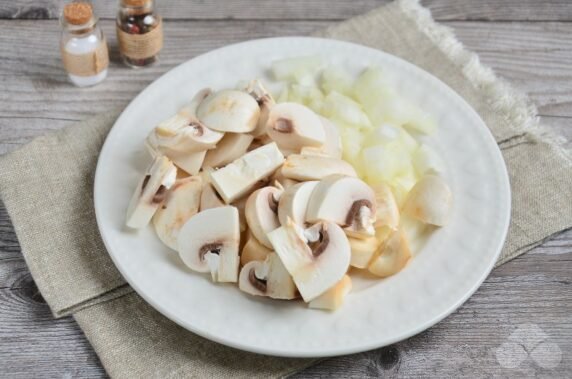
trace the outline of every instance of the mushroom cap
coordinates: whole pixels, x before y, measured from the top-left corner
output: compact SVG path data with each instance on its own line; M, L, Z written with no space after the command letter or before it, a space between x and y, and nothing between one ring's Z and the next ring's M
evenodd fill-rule
M260 116L256 128L250 133L255 137L260 137L266 134L266 126L268 119L270 111L275 105L276 103L272 96L266 89L262 84L260 80L256 79L249 82L245 89L245 91L251 95L257 102L260 108Z
M157 234L163 243L173 250L177 250L177 240L179 231L185 222L199 211L200 198L203 185L200 177L196 176L192 176L177 180L168 192L165 200L162 206L156 212L152 220Z
M221 167L239 158L246 153L254 137L250 134L236 133L226 133L217 145L215 149L212 149L207 152L203 164L204 167Z
M163 152L164 150L185 153L196 152L214 148L219 141L223 138L224 133L211 130L195 118L190 118L177 114L157 125L152 132L154 135L158 150Z
M224 90L210 94L200 105L197 110L197 115L200 121L204 123L209 128L221 132L247 133L253 131L257 125L260 114L260 109L255 99L245 92L236 90Z
M383 242L370 262L368 269L371 273L381 277L387 277L395 274L403 269L411 257L411 253L406 236L402 229L398 229L397 231L392 231L388 238Z
M270 252L264 261L252 261L248 263L242 268L239 278L239 289L252 295L259 296L268 296L275 299L282 299L289 300L297 297L297 290L292 278L283 265L276 253Z
M177 169L167 157L158 155L160 156L155 157L152 163L149 167L145 176L141 179L134 192L127 210L126 225L131 228L141 228L147 225L158 208L163 203L168 189L175 183L177 174Z
M236 282L238 278L240 230L238 212L236 208L232 206L213 208L198 213L189 219L180 230L178 238L178 251L183 263L196 272L211 272L217 281L226 282ZM218 256L218 259L208 259L213 256Z
M310 197L318 182L319 181L310 181L296 184L287 188L286 189L280 198L278 209L278 217L281 225L285 225L289 217L293 222L303 227L305 225L307 208Z
M432 175L427 175L420 179L413 187L410 191L403 207L403 212L425 223L438 226L443 226L447 223L452 207L452 194L449 187L441 177Z
M268 248L272 248L272 245L268 239L267 234L280 226L278 218L278 205L282 190L275 187L269 186L257 190L250 195L246 203L245 214L248 226L252 234L260 243Z
M305 155L293 154L288 156L282 167L282 174L288 178L301 181L320 180L328 176L336 174L355 177L358 175L352 165L343 160L324 156L314 155Z
M323 309L333 311L337 309L342 305L345 298L352 288L352 283L351 279L348 275L344 275L342 279L335 285L324 293L313 300L309 302L308 307L316 309Z
M320 222L309 228L307 233L289 219L285 225L267 234L275 251L292 277L304 301L308 302L325 292L339 281L348 270L350 259L350 248L349 243L342 229L337 225L331 222ZM306 234L312 237L310 241L306 238Z
M322 147L323 152L333 158L342 159L342 143L338 128L335 124L325 117L319 116L321 122L325 133L325 141Z
M364 182L357 178L339 175L332 175L320 181L313 191L309 201L306 216L306 221L312 223L321 220L327 220L348 228L352 232L356 234L363 234L366 236L374 234L373 224L376 217L376 203L375 194L371 188Z
M266 263L265 261L255 260L249 262L245 265L241 269L238 281L238 285L240 290L251 295L258 296L268 296L267 291L267 282L266 277L259 278L255 273L262 271L267 270Z
M303 105L295 103L281 103L276 105L271 109L266 126L267 134L283 148L299 151L303 146L315 146L319 147L323 145L325 141L325 132L321 122L317 114Z
M189 104L181 108L178 113L183 116L188 118L197 119L197 111L198 107L202 101L208 97L213 91L209 88L205 88L200 90L194 95Z
M273 251L262 244L253 236L251 232L247 232L248 234L247 240L241 252L241 256L240 257L241 261L241 265L245 266L248 263L252 261L264 261L268 255Z

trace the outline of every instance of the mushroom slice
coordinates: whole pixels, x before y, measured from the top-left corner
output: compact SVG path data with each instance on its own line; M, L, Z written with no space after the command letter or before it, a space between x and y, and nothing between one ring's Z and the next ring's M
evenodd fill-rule
M128 207L126 225L131 228L141 228L146 226L164 200L168 189L175 183L177 174L177 169L167 157L161 156L157 156L149 167L146 174L139 183L132 197Z
M350 265L357 268L363 269L367 268L372 258L379 247L381 242L375 237L369 237L364 239L348 237L351 249L351 258Z
M260 147L247 153L240 158L222 168L211 173L211 181L217 191L226 203L230 203L239 198L245 195L255 187L258 182L268 177L284 162L284 157L274 142Z
M239 213L239 219L241 233L247 230L248 226L246 219L246 205L248 200L248 196L245 196L231 203L231 205L235 206L237 209Z
M171 151L188 153L201 151L214 148L222 138L224 134L216 131L211 130L196 119L186 117L179 114L176 114L158 125L151 133L154 134L158 149L165 154Z
M332 175L320 181L313 191L309 201L306 216L306 221L312 223L321 220L328 220L344 227L347 233L353 236L364 238L376 234L373 225L376 219L376 201L374 192L366 183L357 178L339 175Z
M299 183L298 181L284 177L283 172L282 174L282 169L280 166L274 173L270 178L271 182L276 182L280 183L281 186L286 189L290 187Z
M200 103L197 110L197 115L200 121L205 124L208 128L221 132L247 133L254 130L258 122L260 114L260 109L255 99L245 92L236 90L224 90L210 94L205 100Z
M388 277L400 271L407 263L411 257L411 254L408 241L404 232L400 228L396 231L392 231L388 238L384 241L370 262L368 269L371 273L381 277Z
M313 300L309 302L309 308L330 310L333 311L337 309L342 305L344 300L347 295L351 290L352 286L351 278L347 275L343 275L345 276L335 285L324 293Z
M204 167L221 167L239 158L246 153L254 137L252 135L239 133L226 133L222 140L217 144L216 149L212 149L207 152L203 164Z
M350 248L349 243L342 229L337 225L331 222L320 222L305 230L296 225L291 219L285 225L269 233L268 237L281 260L293 279L304 301L308 302L319 296L337 283L347 272L350 260Z
M259 296L267 296L276 299L281 299L288 300L297 298L297 290L293 280L275 252L271 252L264 261L252 261L246 264L241 270L239 280L239 289L252 295Z
M410 191L403 207L403 212L427 224L442 226L446 224L450 214L452 206L452 197L451 190L442 178L432 175L427 175L420 179L413 187Z
M204 211L204 210L213 208L222 207L226 205L224 201L216 191L213 186L209 183L205 184L201 194L200 203L200 211Z
M335 174L356 177L357 173L351 164L343 160L324 156L312 155L304 155L294 154L287 157L282 168L282 174L288 178L301 181L320 180L328 176Z
M389 186L383 183L372 186L375 194L377 207L376 212L376 219L375 226L376 228L380 227L387 226L394 230L398 228L400 217L398 204Z
M324 153L333 158L342 159L342 143L340 135L338 129L336 125L326 118L319 116L323 126L325 134L325 141L321 149Z
M319 117L310 109L300 104L294 103L281 103L276 105L271 109L266 126L267 134L283 148L299 151L303 146L314 146L321 147L325 141L325 132Z
M157 234L161 241L173 250L177 250L177 238L182 225L191 217L196 214L199 210L201 191L203 186L201 177L197 176L192 176L177 180L168 192L165 200L163 204L156 212L152 220Z
M272 245L268 239L267 234L280 226L278 218L278 206L283 190L272 186L268 186L257 190L250 195L246 203L245 214L248 226L251 232L260 243L268 248L272 248Z
M196 272L211 272L213 282L237 282L238 278L239 258L239 245L240 237L238 211L235 207L226 206L206 210L196 214L187 221L180 230L178 238L178 251L183 263Z
M196 116L196 110L199 105L210 92L210 89L205 89L196 94L189 105L183 108L175 115L159 124L150 134L148 138L148 143L155 146L155 148L167 156L171 152L178 152L187 153L203 151L214 148L225 134L211 130L201 123Z
M197 119L197 111L198 107L202 101L206 99L210 95L214 92L209 88L204 88L196 93L191 100L190 103L179 110L178 114L191 119Z
M199 172L203 163L207 151L201 151L199 152L188 153L174 152L167 152L165 155L172 160L174 164L186 172L190 175L197 175Z
M245 91L248 93L255 99L258 104L260 108L260 116L256 127L251 133L254 137L258 137L262 136L266 134L266 126L268 119L270 111L275 105L275 101L269 92L265 89L260 80L253 80L246 85Z
M241 256L240 261L243 266L252 261L264 261L268 255L273 251L262 244L253 236L251 232L247 232L248 234L247 240L241 252Z
M293 222L303 227L305 225L307 208L310 197L318 182L319 181L310 181L296 184L286 189L280 198L278 209L278 217L280 224L285 225L289 217Z

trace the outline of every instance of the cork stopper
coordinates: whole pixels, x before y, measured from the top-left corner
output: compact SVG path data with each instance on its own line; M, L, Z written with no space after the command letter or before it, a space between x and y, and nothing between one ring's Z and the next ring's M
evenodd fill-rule
M121 0L121 3L126 6L133 7L145 7L149 6L152 0Z
M63 14L65 19L69 24L76 25L82 25L88 23L92 19L93 13L92 8L90 4L85 2L74 2L65 5Z

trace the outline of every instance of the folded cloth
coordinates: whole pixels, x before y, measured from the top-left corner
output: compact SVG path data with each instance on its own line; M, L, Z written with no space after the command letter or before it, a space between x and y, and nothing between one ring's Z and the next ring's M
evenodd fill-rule
M315 360L277 358L243 352L211 342L183 329L161 315L142 300L125 282L113 264L99 236L93 206L93 178L100 148L120 109L36 139L18 150L0 158L0 194L11 218L27 263L37 285L56 317L73 314L97 353L108 373L113 377L282 377L312 364ZM558 139L539 126L535 108L524 95L518 93L480 64L477 56L465 50L448 29L435 23L428 12L414 0L400 0L317 33L314 35L360 43L406 59L435 75L455 90L480 114L497 141L507 164L512 186L512 219L507 241L497 264L501 264L537 245L555 233L572 226L572 166L570 156Z

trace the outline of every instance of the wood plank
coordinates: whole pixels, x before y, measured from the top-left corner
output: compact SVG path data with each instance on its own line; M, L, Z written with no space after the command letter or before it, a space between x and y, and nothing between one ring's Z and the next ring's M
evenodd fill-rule
M279 0L213 0L209 1L195 0L172 0L157 3L158 10L166 19L257 19L262 20L290 19L294 20L311 19L334 20L344 19L366 12L389 2L388 0L291 0L287 2ZM505 0L501 2L494 0L423 0L422 4L429 8L437 20L493 20L528 21L572 21L572 9L568 0ZM62 2L58 0L21 0L17 2L6 0L0 0L0 18L29 19L58 19ZM94 2L96 13L103 18L115 18L117 7L117 0L103 0Z
M68 124L68 120L82 119L90 115L102 112L117 104L126 103L153 80L172 67L192 57L218 47L248 39L283 35L286 29L292 34L305 35L330 23L322 21L172 21L166 24L167 38L161 64L151 68L135 72L118 64L112 21L102 21L103 27L110 41L113 61L108 79L100 85L87 89L78 89L67 83L66 76L61 67L58 49L46 49L45 40L57 40L59 33L58 26L50 21L43 21L43 27L38 28L38 21L0 21L0 28L5 31L0 36L0 58L3 68L0 74L3 89L0 93L0 130L5 130L4 145L0 152L5 152L13 145L26 140L36 133L44 119L49 119L45 126L53 129ZM527 92L538 105L541 115L572 117L572 70L568 69L572 58L572 39L565 38L572 33L572 23L505 23L453 22L446 24L452 27L467 47L479 53L483 62L493 68L517 87ZM7 132L22 127L22 133Z

